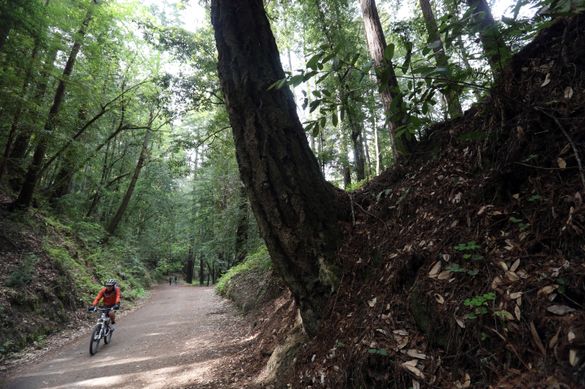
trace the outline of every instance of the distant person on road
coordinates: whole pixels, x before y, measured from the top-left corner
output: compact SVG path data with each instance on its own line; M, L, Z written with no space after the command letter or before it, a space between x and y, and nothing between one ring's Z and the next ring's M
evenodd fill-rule
M115 314L113 310L118 310L120 306L121 298L120 288L117 285L117 281L113 279L106 280L105 286L99 292L92 304L92 307L95 308L102 299L102 307L109 308L113 308L108 313L111 320L112 325L115 324Z

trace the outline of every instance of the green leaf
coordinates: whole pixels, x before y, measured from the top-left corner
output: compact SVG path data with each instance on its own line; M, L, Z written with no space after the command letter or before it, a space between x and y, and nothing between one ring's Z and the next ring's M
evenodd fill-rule
M277 89L281 89L285 84L286 82L286 78L285 78L278 80L272 84L266 89L268 90Z
M380 348L382 349L370 348L368 350L369 353L376 354L384 356L388 356L389 355L386 349Z
M315 70L317 69L317 65L321 57L321 53L319 53L310 58L305 67Z
M296 75L290 78L288 82L289 85L296 86L303 82L303 77L304 77L301 73L300 75Z
M413 44L410 42L406 42L405 46L407 51L405 57L405 59L402 65L401 69L403 73L406 73L409 67L410 67L412 56L412 52Z
M391 61L394 55L395 47L396 46L392 43L389 43L384 50L384 52L383 56L385 60L390 61Z
M313 101L310 103L310 112L312 112L316 110L319 106L321 104L322 100L318 99Z
M331 115L331 121L334 127L337 127L338 123L338 119L337 112L333 112Z

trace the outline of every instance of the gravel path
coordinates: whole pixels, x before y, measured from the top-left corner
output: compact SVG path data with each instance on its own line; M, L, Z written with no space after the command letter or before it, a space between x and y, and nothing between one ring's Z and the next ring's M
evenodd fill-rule
M101 388L105 387L144 388L223 387L229 377L220 377L221 366L227 363L231 356L242 349L247 341L247 326L228 302L215 295L213 288L183 286L165 286L154 289L150 300L139 309L118 320L117 328L109 345L100 344L99 352L93 356L89 355L89 332L59 349L45 355L42 361L18 367L1 386L8 388Z

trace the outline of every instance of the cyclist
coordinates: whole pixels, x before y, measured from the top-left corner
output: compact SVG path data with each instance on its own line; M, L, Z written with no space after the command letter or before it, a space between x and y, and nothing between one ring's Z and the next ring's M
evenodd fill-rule
M111 325L115 324L115 314L113 310L118 310L120 306L120 302L121 298L120 289L117 285L117 281L113 279L110 279L105 282L105 287L101 289L92 304L92 309L96 310L95 309L100 300L103 300L103 306L107 308L113 308L108 313L111 320Z

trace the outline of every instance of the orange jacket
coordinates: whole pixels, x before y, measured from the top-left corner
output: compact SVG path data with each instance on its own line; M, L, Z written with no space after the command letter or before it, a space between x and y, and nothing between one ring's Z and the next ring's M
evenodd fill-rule
M120 304L121 295L119 287L115 286L111 292L108 292L106 287L103 287L99 292L94 301L92 305L97 305L102 298L103 300L103 304L107 306L111 306L116 304Z

